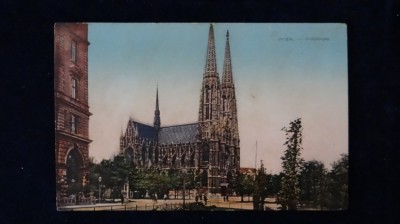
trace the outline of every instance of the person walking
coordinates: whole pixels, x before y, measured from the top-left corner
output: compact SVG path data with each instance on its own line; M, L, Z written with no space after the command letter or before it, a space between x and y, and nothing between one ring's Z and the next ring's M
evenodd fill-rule
M164 203L165 205L168 197L167 194L164 194Z
M121 204L124 204L124 196L122 192L121 192L120 196L121 200Z
M195 202L198 203L199 196L198 193L196 193L195 198Z
M206 206L207 204L207 200L208 200L206 195L203 195L203 199L205 203Z

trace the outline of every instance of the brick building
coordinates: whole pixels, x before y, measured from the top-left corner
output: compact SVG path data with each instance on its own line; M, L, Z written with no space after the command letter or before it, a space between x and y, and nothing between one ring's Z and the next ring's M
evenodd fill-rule
M91 141L89 138L89 117L90 115L88 103L88 47L90 43L88 41L88 24L58 23L54 27L54 76L55 116L55 150L57 193L61 197L74 192L81 191L85 183L85 177L88 172L89 150L89 145Z

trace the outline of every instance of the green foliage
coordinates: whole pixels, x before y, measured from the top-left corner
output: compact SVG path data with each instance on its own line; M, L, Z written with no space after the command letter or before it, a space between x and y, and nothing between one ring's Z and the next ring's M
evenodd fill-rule
M267 186L268 196L272 197L277 196L279 191L280 191L281 187L281 181L283 174L281 173L279 174L267 174L267 177L268 181Z
M196 185L196 176L192 170L182 173L181 171L172 169L168 171L161 171L157 169L137 169L124 154L120 154L109 160L102 160L98 165L92 159L89 163L90 174L89 177L89 184L85 187L86 191L94 191L97 196L100 184L102 187L102 192L107 189L112 189L112 198L119 198L120 192L124 185L128 183L130 190L137 191L139 194L144 196L147 192L151 195L157 193L160 197L172 189L182 189L184 180L186 189L193 189ZM101 176L102 178L101 183L98 178Z
M283 175L281 185L281 189L278 195L279 202L285 210L296 210L299 198L300 193L299 182L299 177L301 164L302 160L301 156L302 142L302 130L301 119L299 118L295 120L290 122L290 127L285 127L281 129L286 132L286 142L283 144L287 146L283 157L281 157L282 161L283 171Z
M90 172L89 179L89 184L85 187L87 190L95 192L95 195L98 195L99 185L102 189L102 193L106 189L112 189L112 198L119 198L120 193L122 188L125 183L129 183L131 190L134 185L134 182L137 178L137 170L126 157L123 154L117 155L112 159L108 160L103 159L98 165L92 160L89 161L89 168ZM99 177L101 177L101 182L99 182Z
M265 170L263 163L261 161L261 166L257 171L254 182L253 204L253 209L256 210L263 210L265 198L268 196L268 191L267 187L269 180L268 182L268 177Z
M300 201L307 206L316 208L318 207L322 208L326 203L326 199L327 197L325 187L326 189L326 179L327 171L323 163L319 161L313 160L311 161L303 162L300 175L300 189L301 187Z
M332 170L328 173L327 190L328 198L329 198L328 202L327 207L333 209L347 209L348 207L348 170L349 166L348 161L348 154L341 154L341 158L337 161L332 164Z
M137 174L139 174L136 183L136 190L138 190L143 196L147 191L152 196L155 192L160 197L168 191L169 187L169 181L168 176L158 170L154 169L145 169L147 170L142 170Z
M254 189L254 182L253 177L249 176L251 175L246 175L239 172L238 171L237 177L237 181L235 191L236 189L237 195L238 193L241 197L241 202L243 202L243 197L245 194L249 195L253 193Z

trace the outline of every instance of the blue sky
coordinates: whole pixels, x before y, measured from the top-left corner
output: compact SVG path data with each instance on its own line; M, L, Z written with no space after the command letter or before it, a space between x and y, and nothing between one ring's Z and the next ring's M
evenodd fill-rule
M233 73L237 98L242 167L255 167L256 142L257 140L257 167L261 158L268 171L274 173L281 171L281 157L284 151L285 133L280 129L288 125L291 120L301 117L303 121L303 158L307 160L316 159L324 162L327 167L343 153L348 153L348 95L347 72L347 37L345 24L270 24L214 23L218 73L222 75L226 31L229 30ZM109 158L119 151L119 137L121 128L125 129L129 117L148 124L152 123L154 111L156 87L158 83L162 125L189 123L197 121L201 83L204 70L209 27L209 23L123 23L89 23L89 100L90 110L93 114L90 119L90 137L93 141L90 146L90 155L98 161L104 158Z

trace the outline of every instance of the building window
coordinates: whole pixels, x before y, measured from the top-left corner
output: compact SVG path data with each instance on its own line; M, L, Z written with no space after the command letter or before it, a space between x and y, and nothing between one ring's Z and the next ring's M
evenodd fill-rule
M77 81L78 83L77 79L73 78L72 81L71 97L74 99L76 99L77 93Z
M75 115L71 115L71 133L72 133L76 134L77 132L77 117Z
M77 43L74 41L72 41L71 44L71 58L72 62L76 63L74 62L76 62L77 50Z

